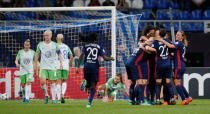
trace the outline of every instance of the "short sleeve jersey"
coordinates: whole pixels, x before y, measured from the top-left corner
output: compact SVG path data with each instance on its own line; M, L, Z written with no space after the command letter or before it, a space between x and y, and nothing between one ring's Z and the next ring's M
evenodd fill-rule
M30 49L30 50L26 52L26 50L25 52L23 48L22 50L19 50L17 56L16 57L20 62L20 69L24 74L33 73L33 66L35 55L35 51L34 51Z
M99 56L104 56L105 54L105 50L99 45L95 43L90 43L85 45L84 45L82 49L82 52L85 53L84 64L85 66L83 67L93 67L97 69L99 68Z
M124 84L120 82L116 84L114 84L114 78L110 78L107 82L106 84L106 88L108 88L108 90L112 91L119 90L120 88L124 89L122 90L126 92L126 89Z
M133 52L127 61L127 64L131 65L135 65L136 66L141 64L142 66L145 62L146 65L147 59L147 54L140 48L136 48L136 50L135 48Z
M66 44L62 43L59 45L58 43L58 46L60 50L63 60L62 62L63 64L63 69L65 70L69 70L69 58L72 54L71 50L70 49ZM60 63L58 55L57 58L57 69L60 69Z
M175 54L174 57L174 65L175 69L180 69L185 68L184 57L185 57L185 53L186 49L183 43L181 42L175 42L175 44L174 44L176 48Z
M171 65L171 63L169 53L169 49L166 45L159 41L155 40L155 42L154 40L151 47L155 48L157 52L156 59L157 68L164 67L170 67ZM166 41L170 43L171 43L171 41L167 39L163 39Z
M56 53L59 54L60 54L60 51L58 46L57 43L56 43L52 41L48 44L47 44L44 42L40 42L37 47L36 53L40 54L41 56L40 69L52 70L56 70L56 62L57 64L56 60L57 58Z

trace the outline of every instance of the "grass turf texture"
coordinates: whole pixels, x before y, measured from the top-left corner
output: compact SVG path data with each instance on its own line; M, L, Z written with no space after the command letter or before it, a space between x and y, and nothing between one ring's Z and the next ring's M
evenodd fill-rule
M0 114L37 114L41 113L46 114L94 114L134 114L141 113L146 114L144 113L153 114L151 113L158 114L163 114L167 113L174 114L182 114L180 113L187 114L210 114L210 100L204 99L200 100L193 100L190 105L181 106L181 105L160 106L152 106L128 105L128 101L123 101L119 100L112 103L105 103L99 100L97 100L93 101L93 106L90 108L86 108L87 100L67 100L65 104L50 104L53 102L51 101L50 100L48 104L44 104L44 102L40 100L31 100L29 104L25 104L20 100L10 100L0 101ZM180 105L180 101L176 101L179 103Z

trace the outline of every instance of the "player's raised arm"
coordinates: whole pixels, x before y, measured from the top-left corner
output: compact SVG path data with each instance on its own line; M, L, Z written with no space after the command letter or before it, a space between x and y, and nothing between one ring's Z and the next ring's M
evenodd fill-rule
M154 52L156 52L156 49L147 45L146 47L145 47L147 51Z
M167 47L171 48L175 48L177 47L173 44L171 44L163 39L156 39L158 40L166 45Z

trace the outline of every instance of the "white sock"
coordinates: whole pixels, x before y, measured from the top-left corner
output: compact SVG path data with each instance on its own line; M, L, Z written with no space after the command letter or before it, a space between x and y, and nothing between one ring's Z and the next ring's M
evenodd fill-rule
M22 89L22 98L25 98L25 87L22 87L21 91Z
M49 96L48 93L46 84L42 85L44 86L41 86L42 89L45 95L45 96Z
M65 81L63 84L62 82L62 96L64 96L66 91L67 85Z
M57 99L60 100L61 96L61 85L59 84L57 84Z
M52 99L53 101L56 100L56 90L55 83L51 84L51 89Z
M26 88L25 95L26 99L29 100L30 96L31 89L31 85L26 85L25 90Z

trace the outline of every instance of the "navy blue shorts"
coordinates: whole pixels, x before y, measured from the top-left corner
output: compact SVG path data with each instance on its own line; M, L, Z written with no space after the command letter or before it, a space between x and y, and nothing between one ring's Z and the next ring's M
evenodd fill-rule
M133 80L144 79L148 79L149 75L148 76L149 72L148 67L144 68L146 67L141 67L139 64L138 66L132 65L128 65L130 66L126 66L127 76L128 74L128 79Z
M183 74L184 76L185 69L175 69L174 73L174 77L172 78L177 79L183 79Z
M84 79L86 79L86 81L91 83L92 82L96 82L97 84L98 81L99 69L98 69L84 68Z
M171 78L172 77L171 74L172 70L171 67L167 67L163 68L158 68L160 69L156 68L155 77L157 79L167 78Z

